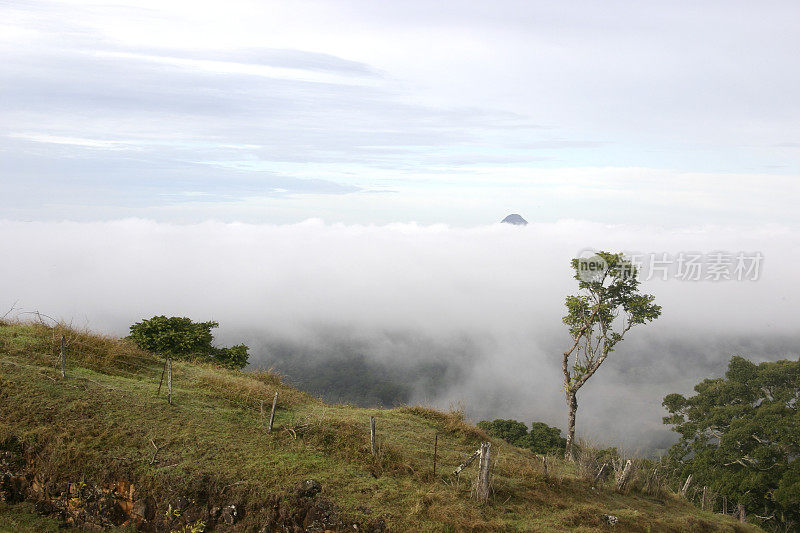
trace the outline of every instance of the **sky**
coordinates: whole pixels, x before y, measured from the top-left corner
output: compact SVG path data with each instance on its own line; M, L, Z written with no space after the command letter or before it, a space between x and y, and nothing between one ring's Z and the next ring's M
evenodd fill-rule
M558 364L569 339L562 323L564 297L575 291L568 260L590 248L672 260L669 278L647 277L641 285L664 309L659 321L635 330L579 395L578 435L658 449L668 442L660 401L669 392L688 392L705 377L720 376L734 353L759 361L798 357L796 265L800 263L800 68L800 3L793 1L594 2L154 1L0 1L0 237L7 255L0 263L0 316L7 308L24 318L37 311L81 327L121 336L137 320L162 314L219 321L218 340L225 344L249 343L253 365L268 363L278 350L324 360L337 354L363 352L375 363L412 367L420 361L437 361L454 371L434 396L421 390L413 400L441 407L464 405L471 419L511 417L566 427ZM761 256L758 280L677 280L676 258L689 253ZM509 213L519 213L531 223L520 228L497 223Z
M208 220L295 224L309 218L356 224L412 222L467 226L495 222L512 211L544 223L572 217L612 223L652 223L675 226L710 223L797 223L797 179L800 168L800 74L795 53L800 47L800 5L793 1L737 2L326 2L36 1L0 2L0 186L0 218L19 220L109 220L130 217L185 223Z

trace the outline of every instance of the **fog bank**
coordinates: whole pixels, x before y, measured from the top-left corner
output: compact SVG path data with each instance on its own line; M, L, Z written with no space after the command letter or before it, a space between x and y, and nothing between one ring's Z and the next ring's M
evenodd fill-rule
M664 309L660 320L633 330L579 395L578 432L595 440L635 447L664 445L670 438L661 422L661 400L668 392L686 392L699 380L721 374L734 353L758 359L796 358L800 347L795 319L800 290L794 280L800 240L794 228L779 226L662 228L639 226L611 226L575 220L519 227L497 224L471 228L394 224L382 226L330 225L316 219L293 225L260 225L208 222L184 226L133 219L93 223L0 221L0 233L9 253L0 266L0 314L15 305L116 335L125 335L131 323L160 313L221 322L216 334L218 343L249 343L252 365L276 365L301 384L309 372L324 374L330 362L347 361L375 375L404 384L403 400L447 407L461 402L472 419L503 417L566 426L558 357L570 341L562 322L564 298L575 289L568 260L585 248L633 252L759 252L763 254L758 281L691 281L651 279L641 284ZM352 376L330 370L342 390L359 389Z

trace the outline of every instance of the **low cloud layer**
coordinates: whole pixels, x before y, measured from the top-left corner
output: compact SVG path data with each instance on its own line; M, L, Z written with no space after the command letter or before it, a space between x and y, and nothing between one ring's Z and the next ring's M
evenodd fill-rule
M472 419L501 417L543 421L564 427L565 418L558 358L569 340L562 322L564 298L575 289L568 260L585 247L634 252L760 252L763 256L758 281L713 281L648 280L642 285L663 307L663 317L648 327L636 328L579 395L578 431L591 439L629 446L664 447L670 436L660 422L662 397L669 392L688 392L700 379L721 375L730 356L736 353L759 360L797 357L800 347L795 321L800 292L796 283L800 237L787 227L698 227L672 230L571 221L515 227L498 224L464 229L406 224L379 226L330 225L316 220L284 226L213 223L173 225L142 220L110 222L0 222L0 234L8 252L0 267L0 305L38 311L90 328L124 336L130 323L159 313L221 322L216 339L221 343L248 342L254 366L280 362L299 373L290 377L303 384L303 371L325 372L321 362L349 359L409 381L410 400L445 407L461 402Z

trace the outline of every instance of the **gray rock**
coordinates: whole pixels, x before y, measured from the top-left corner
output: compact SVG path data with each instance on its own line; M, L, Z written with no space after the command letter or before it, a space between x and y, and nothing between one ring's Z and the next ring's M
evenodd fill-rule
M308 533L321 533L335 528L338 518L335 508L332 503L324 499L320 498L309 508L303 523L304 530Z

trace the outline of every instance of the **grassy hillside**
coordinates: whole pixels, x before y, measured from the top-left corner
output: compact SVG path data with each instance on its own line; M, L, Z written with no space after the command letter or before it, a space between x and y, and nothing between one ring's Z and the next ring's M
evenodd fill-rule
M77 517L99 512L107 523L132 524L130 516L151 516L141 527L157 530L185 531L206 529L253 531L280 530L294 520L310 532L331 528L354 530L428 531L497 530L528 531L758 531L719 515L703 512L667 492L640 492L638 481L627 493L618 493L611 482L592 488L575 466L550 457L546 476L540 459L528 452L493 439L493 493L488 504L478 505L470 496L475 464L455 478L451 471L487 438L481 430L464 422L460 412L445 413L422 407L373 410L327 404L282 383L280 377L267 371L239 372L185 362L173 362L173 404L167 404L165 387L157 394L164 361L123 341L61 327L0 322L0 454L0 472L24 469L32 491L45 500L62 496ZM53 525L34 515L29 504L0 505L0 530L39 530ZM67 378L61 379L57 354L62 332L68 340ZM372 457L369 440L369 416L376 417L378 454ZM305 494L296 484L309 479L318 480L323 490L317 495ZM268 409L277 390L278 406L273 433L267 434ZM433 442L438 432L437 475L432 472ZM618 516L617 526L606 525L602 515ZM59 511L46 503L37 504L37 511ZM104 497L82 497L92 487Z

